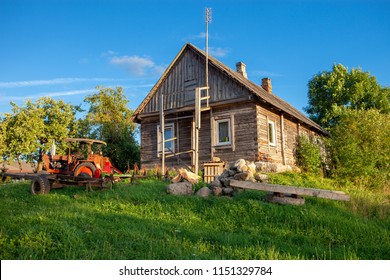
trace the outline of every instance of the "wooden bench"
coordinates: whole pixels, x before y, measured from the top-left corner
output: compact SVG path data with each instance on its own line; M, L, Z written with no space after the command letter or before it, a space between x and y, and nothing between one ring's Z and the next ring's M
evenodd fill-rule
M319 189L307 188L303 188L299 187L282 185L261 183L257 182L231 180L229 186L244 189L257 190L270 192L272 194L267 196L267 199L270 201L282 204L292 204L299 205L304 204L304 198L301 196L309 196L341 201L350 201L350 196L341 191L335 191Z

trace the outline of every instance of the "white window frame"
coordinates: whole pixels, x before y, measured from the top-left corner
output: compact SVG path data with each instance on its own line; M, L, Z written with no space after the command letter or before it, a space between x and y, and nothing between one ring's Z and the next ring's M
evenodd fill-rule
M271 146L275 146L275 148L277 144L276 135L276 125L275 121L269 120L268 119L267 125L268 139L268 144ZM270 126L271 124L272 128L270 130ZM271 141L271 136L272 138L273 141Z
M217 146L221 146L232 145L232 135L231 124L231 120L230 118L226 118L224 119L220 119L216 120L216 141ZM219 125L220 123L224 123L227 122L228 124L228 135L229 141L227 141L221 142L219 138Z
M161 138L160 129L160 125L157 125L157 150L158 156L160 156L162 151L161 150ZM172 134L171 138L175 138L175 127L174 123L168 123L163 127L165 127L164 131L168 130L166 129L171 129L172 133ZM174 154L175 152L175 139L174 140L168 141L172 143L171 148ZM165 153L172 153L171 151L166 148L165 149ZM168 142L165 142L165 146L168 143ZM165 139L165 141L167 140L169 139Z

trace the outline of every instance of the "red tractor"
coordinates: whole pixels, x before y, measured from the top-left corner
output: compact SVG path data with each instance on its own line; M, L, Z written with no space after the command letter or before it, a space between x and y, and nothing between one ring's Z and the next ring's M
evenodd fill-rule
M43 157L44 169L51 174L59 174L82 177L89 178L101 178L115 174L121 174L123 173L112 165L108 157L103 157L101 150L101 145L107 145L104 141L82 138L68 138L64 141L74 143L78 146L76 152L71 153L71 145L69 146L67 155L55 155L55 147L52 148L49 154L44 154ZM97 153L93 153L92 147L95 143L98 147ZM85 150L83 154L81 150Z

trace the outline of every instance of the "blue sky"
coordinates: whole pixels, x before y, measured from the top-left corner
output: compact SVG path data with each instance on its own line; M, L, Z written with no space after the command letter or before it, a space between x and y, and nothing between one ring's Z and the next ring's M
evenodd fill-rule
M242 60L247 66L248 78L259 84L264 76L272 78L273 92L301 110L307 103L307 81L322 70L330 70L334 63L340 63L349 68L359 67L377 77L379 84L390 87L390 1L313 1L195 0L168 1L73 0L0 0L0 113L10 112L10 100L21 105L29 98L34 100L42 96L50 96L77 105L81 104L86 95L96 92L95 87L99 85L109 87L122 86L130 102L128 107L135 109L140 103L185 43L190 42L203 49L205 44L205 21L204 11L206 7L212 8L212 20L209 29L211 55L235 70L235 63Z

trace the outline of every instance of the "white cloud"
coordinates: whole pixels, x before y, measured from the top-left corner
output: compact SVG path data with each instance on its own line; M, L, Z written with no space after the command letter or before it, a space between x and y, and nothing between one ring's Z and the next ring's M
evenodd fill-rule
M43 86L49 86L53 85L70 84L74 83L91 82L111 81L113 79L101 78L54 78L56 79L40 80L19 81L11 82L0 82L0 88L15 88L24 87Z
M210 55L214 56L215 57L222 57L226 56L229 52L229 50L224 48L214 47L209 47L209 51Z
M111 57L117 55L117 52L110 50L107 51L100 54L102 55L100 56L105 57Z
M183 38L183 41L187 42L190 41L197 41L204 40L206 37L206 33L204 32L200 32L200 33L193 35L189 35ZM209 32L209 40L221 40L220 36L217 34L210 34Z
M123 66L131 73L137 76L144 76L147 72L151 71L160 74L162 73L162 66L159 66L154 63L152 59L148 57L130 56L115 56L110 59L110 63L116 65Z
M206 35L206 33L204 32L200 32L200 33L195 35L191 35L185 38L188 40L194 40L205 39Z
M95 89L84 89L80 90L63 91L53 92L47 92L39 93L27 96L8 96L4 98L2 98L2 101L6 101L6 100L10 101L14 101L32 99L37 99L41 97L52 97L69 96L85 94L89 94L94 92L97 90Z

